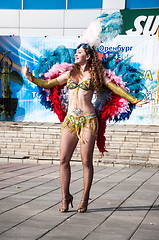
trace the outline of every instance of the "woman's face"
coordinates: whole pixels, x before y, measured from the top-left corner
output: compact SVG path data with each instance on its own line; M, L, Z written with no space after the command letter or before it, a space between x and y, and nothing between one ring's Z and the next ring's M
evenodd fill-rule
M91 55L87 54L86 53L82 46L79 48L78 48L75 54L75 63L81 65L88 63L87 62L90 57L90 56Z

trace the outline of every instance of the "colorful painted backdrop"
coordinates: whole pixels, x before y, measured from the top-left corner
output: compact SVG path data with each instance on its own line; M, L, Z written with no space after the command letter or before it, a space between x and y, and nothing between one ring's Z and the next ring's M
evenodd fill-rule
M17 99L17 103L15 111L8 119L14 121L26 121L49 122L59 122L56 116L52 112L41 105L40 100L38 87L23 77L22 72L22 68L27 60L29 64L30 71L34 71L40 57L43 56L46 50L55 50L58 46L63 45L69 48L75 49L78 43L79 39L74 37L32 37L0 36L0 50L1 72L0 97L1 101L0 106L1 120L5 120L4 110L2 106L4 89L3 86L4 71L13 72L17 75L19 80L12 79L12 73L7 80L10 84L11 95L11 99ZM159 67L158 65L159 61L159 43L157 35L151 36L132 36L120 35L112 41L106 44L106 43L101 44L98 50L100 58L103 55L108 55L113 50L118 52L117 58L122 59L127 57L131 57L131 60L134 65L143 69L143 80L148 91L146 96L150 99L150 103L140 108L136 108L127 124L159 124L159 108L158 89L157 74ZM9 64L5 66L7 70L3 68L6 61Z

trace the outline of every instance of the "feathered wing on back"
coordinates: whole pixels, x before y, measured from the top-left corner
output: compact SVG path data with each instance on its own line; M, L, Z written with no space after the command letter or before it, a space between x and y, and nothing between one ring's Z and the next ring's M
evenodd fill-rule
M105 140L105 135L106 123L111 121L118 122L124 120L128 120L132 112L135 108L135 104L130 103L130 102L107 89L104 89L99 99L94 100L94 106L95 106L99 121L99 129L97 141L97 145L100 151L103 155L106 151L105 144L106 138ZM102 62L106 72L111 81L124 89L132 95L137 98L141 100L143 99L145 95L142 90L146 90L144 83L141 77L143 72L138 68L133 67L133 65L130 61L130 59L124 59L120 61L116 61L116 54L112 53L108 58L104 57Z
M51 79L56 78L65 72L70 70L73 62L74 62L74 49L69 49L64 46L59 46L53 51L46 51L43 57L40 58L38 63L35 69L35 75L36 77L40 77L47 81ZM68 100L68 92L67 88L64 84L63 86L57 86L51 89L44 89L38 86L41 100L41 104L45 106L48 109L56 113L61 123L63 121L65 116L67 112Z

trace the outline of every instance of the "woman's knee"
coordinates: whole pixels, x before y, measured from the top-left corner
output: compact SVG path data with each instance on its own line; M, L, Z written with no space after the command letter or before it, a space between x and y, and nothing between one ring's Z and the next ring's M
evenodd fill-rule
M61 166L65 166L69 165L70 161L71 160L67 157L60 157L60 164Z
M82 163L83 167L85 167L89 168L93 166L92 159L88 158L82 158Z

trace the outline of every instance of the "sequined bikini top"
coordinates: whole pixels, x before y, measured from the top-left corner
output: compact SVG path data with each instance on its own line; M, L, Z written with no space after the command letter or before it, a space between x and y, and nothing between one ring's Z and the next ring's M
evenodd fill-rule
M92 79L89 79L85 80L78 84L74 82L70 77L67 82L67 87L70 89L80 88L84 90L91 90L95 89L93 88L93 84L91 80Z

